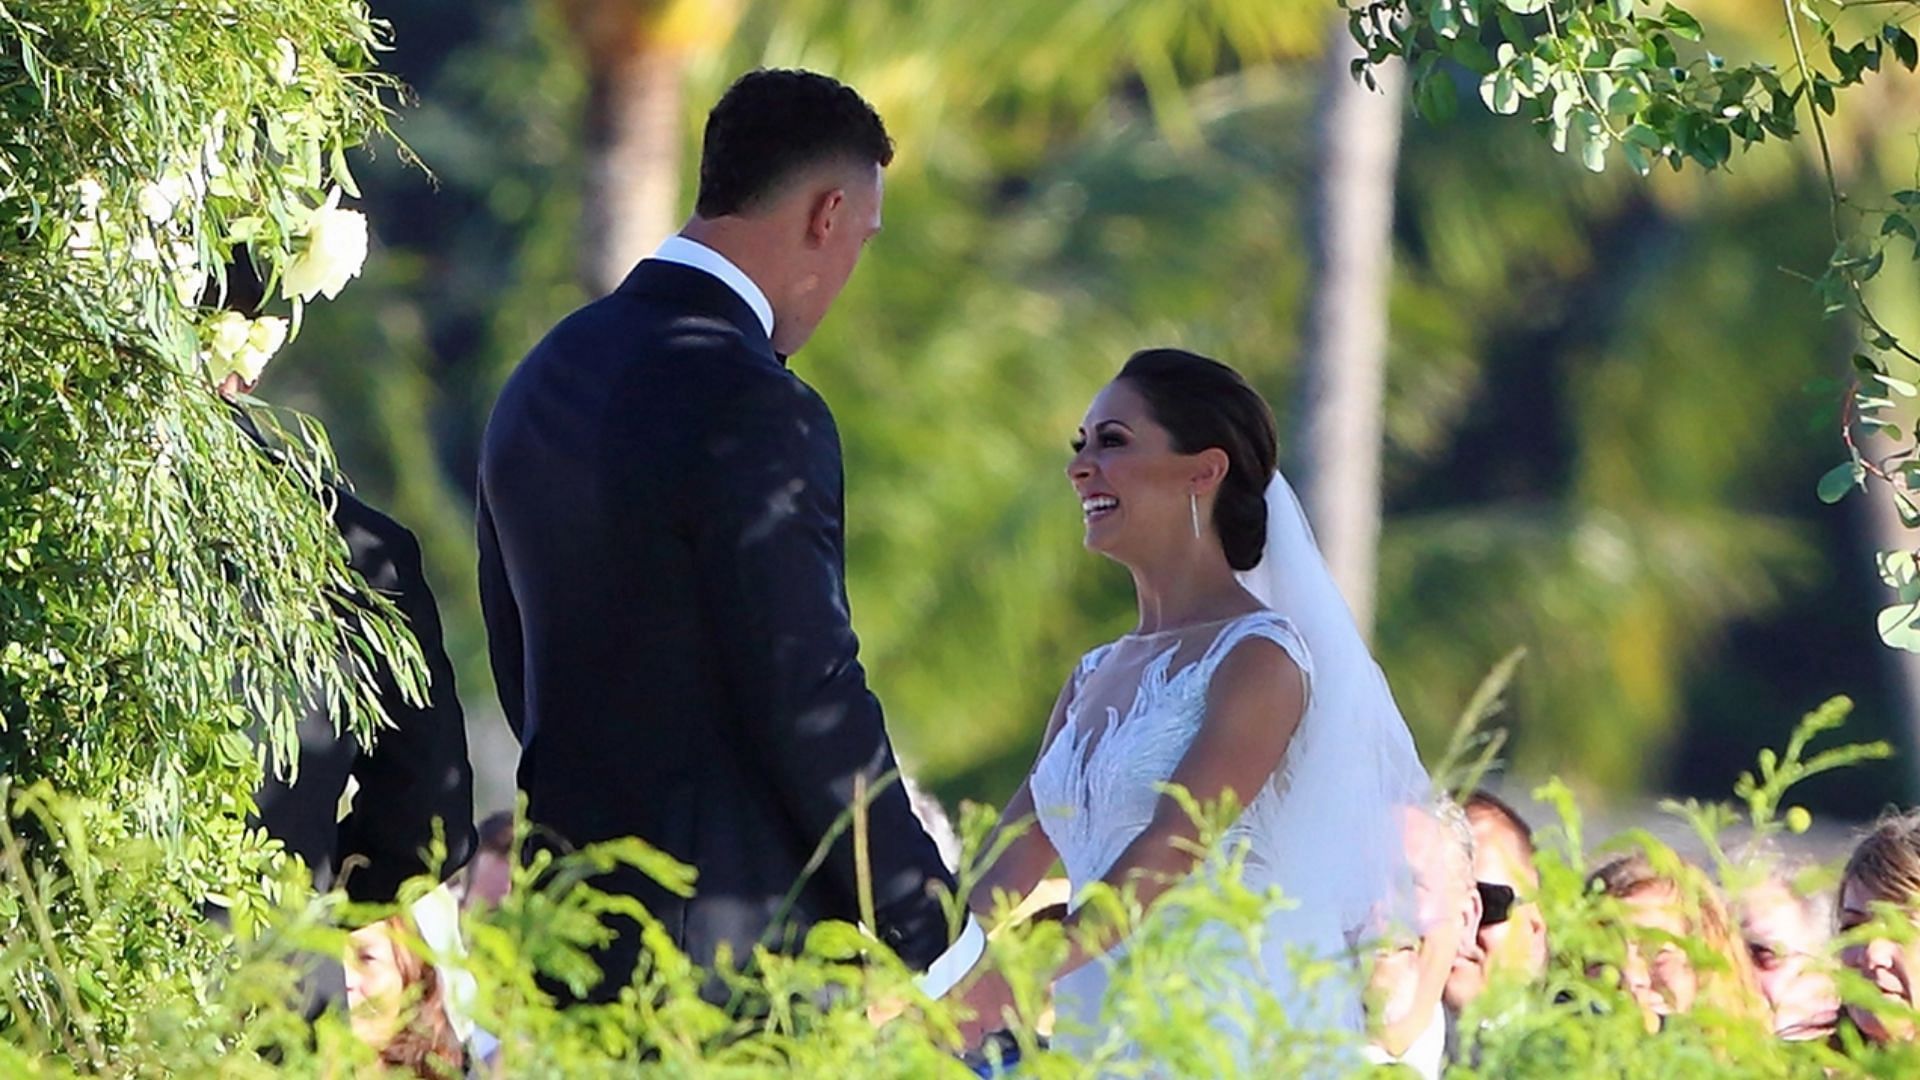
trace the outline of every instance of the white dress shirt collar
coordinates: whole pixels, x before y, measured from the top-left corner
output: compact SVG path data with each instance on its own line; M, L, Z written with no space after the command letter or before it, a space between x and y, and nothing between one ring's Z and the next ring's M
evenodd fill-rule
M764 293L745 272L719 252L703 244L678 234L667 237L651 257L655 259L689 267L708 273L730 287L754 312L770 340L774 324L774 311Z

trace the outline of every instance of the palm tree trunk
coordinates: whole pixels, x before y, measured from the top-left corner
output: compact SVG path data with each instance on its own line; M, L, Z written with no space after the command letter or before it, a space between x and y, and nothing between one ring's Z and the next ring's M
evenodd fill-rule
M636 49L597 56L590 72L587 111L580 272L583 283L595 294L611 291L633 266L673 230L679 202L682 138L684 56L675 51Z
M1342 18L1333 23L1315 118L1316 166L1309 227L1314 276L1303 342L1303 369L1294 479L1332 573L1364 634L1371 631L1381 513L1381 467L1388 297L1391 274L1392 215L1404 96L1404 73L1397 60L1373 69L1378 90L1369 89L1350 75L1350 62L1361 55Z

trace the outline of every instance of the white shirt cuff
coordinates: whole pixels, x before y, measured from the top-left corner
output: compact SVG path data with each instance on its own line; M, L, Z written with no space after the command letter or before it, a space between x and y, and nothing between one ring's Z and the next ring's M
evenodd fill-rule
M941 998L968 973L983 954L986 943L985 931L970 913L966 925L950 947L933 961L926 972L915 980L918 988L930 998Z

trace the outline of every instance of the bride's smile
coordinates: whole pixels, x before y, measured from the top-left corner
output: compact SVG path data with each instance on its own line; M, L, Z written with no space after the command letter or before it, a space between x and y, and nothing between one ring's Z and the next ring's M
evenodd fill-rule
M1101 494L1093 494L1082 497L1082 507L1084 519L1090 522L1103 518L1119 507L1118 500L1111 495Z

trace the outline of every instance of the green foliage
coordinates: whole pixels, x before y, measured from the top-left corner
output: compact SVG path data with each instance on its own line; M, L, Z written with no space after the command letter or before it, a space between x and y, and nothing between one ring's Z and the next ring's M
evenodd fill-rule
M258 417L274 448L265 453L243 435L211 383L236 362L261 363L285 334L286 320L216 315L228 261L245 256L268 284L309 278L330 256L320 243L329 192L352 186L341 153L382 124L384 81L366 73L380 39L363 6L350 0L210 4L190 12L174 2L46 2L0 6L0 628L0 800L20 827L9 843L10 877L28 903L0 904L0 939L16 978L3 1027L29 1024L99 1064L99 1045L119 1045L139 1018L209 977L214 940L199 925L202 904L224 905L243 931L253 923L275 846L241 828L262 768L255 732L275 767L291 766L293 722L309 702L321 702L351 730L369 734L380 720L370 672L375 659L390 659L403 688L418 695L425 677L414 645L389 603L350 576L324 501L332 464L315 427ZM29 880L56 859L66 876Z
M1910 30L1912 3L1847 3L1842 0L1782 0L1777 12L1792 54L1786 72L1763 60L1731 64L1717 53L1700 19L1669 3L1657 12L1632 0L1591 3L1568 0L1347 0L1351 31L1366 53L1353 72L1371 79L1367 66L1400 56L1412 67L1415 101L1431 120L1451 116L1450 64L1480 75L1480 97L1494 114L1526 116L1548 133L1556 152L1577 148L1586 167L1600 173L1616 145L1633 170L1645 177L1661 160L1678 172L1689 159L1708 171L1729 166L1735 149L1802 136L1796 117L1805 110L1826 176L1833 245L1823 274L1809 280L1827 317L1843 316L1858 327L1865 351L1854 356L1858 377L1841 391L1840 431L1849 459L1822 476L1816 488L1821 501L1836 502L1872 477L1884 482L1904 525L1920 527L1920 504L1912 483L1920 473L1920 428L1910 438L1891 414L1894 395L1913 397L1914 385L1892 375L1893 364L1920 361L1869 302L1867 288L1901 244L1920 261L1920 190L1896 190L1886 206L1859 205L1843 194L1828 131L1838 108L1837 93L1888 67L1915 71L1920 51ZM1877 622L1883 642L1920 652L1910 599L1886 609ZM1871 453L1860 444L1863 434L1883 435L1892 447Z
M644 908L593 889L594 876L620 865L642 870L679 892L696 886L683 867L635 839L537 859L516 871L512 890L499 908L463 916L464 955L440 955L410 936L403 945L474 978L464 1010L502 1045L489 1075L966 1077L954 1053L958 1016L949 1002L925 999L898 961L855 926L821 924L797 957L758 952L744 968L719 970L739 1009L721 1011L698 996L704 974L680 955ZM1719 990L1731 961L1701 938L1636 927L1623 904L1587 889L1587 870L1612 853L1634 849L1682 886L1681 911L1700 919L1715 884L1641 829L1590 847L1571 791L1555 780L1535 793L1558 817L1539 832L1541 889L1522 900L1539 904L1552 932L1553 962L1538 986L1497 982L1461 1018L1462 1060L1450 1077L1680 1076L1849 1077L1900 1075L1920 1064L1920 1048L1779 1043L1760 1012ZM1245 888L1237 859L1225 853L1145 907L1130 888L1092 888L1081 899L1089 942L1112 926L1128 930L1095 1031L1068 1030L1090 1048L1082 1058L1043 1048L1048 977L1068 952L1061 923L1003 926L989 941L989 959L1014 988L1010 1036L1022 1053L1020 1076L1362 1074L1356 1034L1301 1029L1238 971L1260 952L1259 928L1286 897ZM385 910L349 911L290 882L250 935L225 943L225 956L172 983L150 983L129 966L95 973L147 986L143 1007L121 1030L93 1024L71 943L54 940L36 957L12 947L0 955L0 970L15 977L23 964L48 969L50 980L5 979L13 1022L0 1035L0 1062L15 1076L143 1075L336 1076L373 1070L371 1053L335 1014L309 1028L296 1009L295 977L304 957L345 947L337 920L367 921ZM131 901L129 874L93 876L91 857L48 851L24 856L13 831L25 820L46 832L87 811L73 800L43 792L18 802L0 835L0 870L33 886L9 894L29 925L45 922L48 889L72 889L101 922ZM1804 720L1782 753L1770 753L1736 786L1757 835L1782 827L1775 816L1794 780L1883 751L1870 745L1809 749L1838 726L1848 706L1838 699ZM1630 946L1648 957L1664 945L1683 949L1701 978L1701 1004L1651 1036L1639 1007L1617 980ZM594 975L587 950L606 937L599 920L615 912L642 923L650 957L612 1004L556 1010L540 979L585 987ZM1357 971L1344 961L1297 961L1298 977L1325 994L1352 993ZM1885 908L1873 922L1835 938L1835 949L1876 935L1903 942L1916 933L1911 913ZM1721 863L1723 829L1736 815L1732 805L1680 807ZM961 822L969 866L977 866L995 813L975 805ZM1208 844L1231 822L1235 808L1186 802ZM66 996L79 1022L48 1026L48 1007L22 1007L22 994ZM1844 999L1885 1012L1890 1004L1862 978L1841 973ZM1759 864L1727 861L1715 875L1719 888L1738 893ZM137 848L99 852L113 863Z

